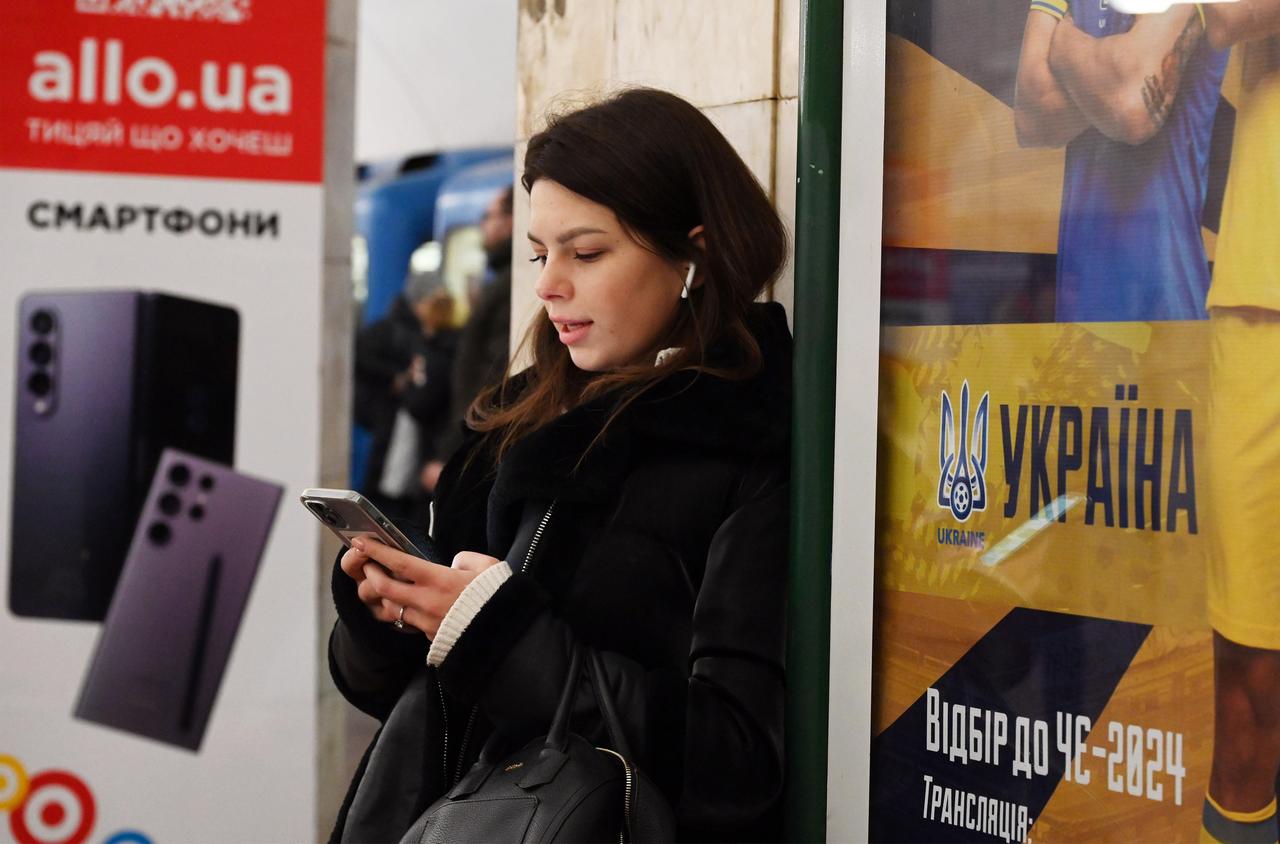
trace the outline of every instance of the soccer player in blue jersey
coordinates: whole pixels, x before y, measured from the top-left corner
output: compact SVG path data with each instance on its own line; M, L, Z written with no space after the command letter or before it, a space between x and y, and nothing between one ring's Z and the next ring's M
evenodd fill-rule
M1058 242L1056 319L1063 322L1206 319L1205 296L1211 279L1199 223L1206 196L1210 140L1228 53L1211 49L1204 37L1204 16L1198 5L1176 5L1161 14L1133 15L1116 12L1106 0L1032 0L1025 28L1015 95L1015 127L1022 146L1067 146Z

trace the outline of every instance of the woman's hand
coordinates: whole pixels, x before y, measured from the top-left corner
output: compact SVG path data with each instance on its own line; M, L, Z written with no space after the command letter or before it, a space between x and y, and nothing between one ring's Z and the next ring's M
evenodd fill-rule
M370 537L356 537L340 562L341 569L357 582L357 595L379 621L392 623L399 619L433 638L442 620L466 586L483 571L500 561L496 558L473 552L461 552L455 556L452 566L447 568L392 548Z

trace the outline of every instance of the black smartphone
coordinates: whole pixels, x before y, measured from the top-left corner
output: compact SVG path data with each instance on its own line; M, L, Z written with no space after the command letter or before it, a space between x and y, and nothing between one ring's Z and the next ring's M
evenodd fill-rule
M365 497L353 490L312 488L304 490L300 498L305 507L346 545L350 546L352 538L360 536L372 536L385 544L424 559L431 559L410 540Z
M39 618L99 620L104 617L157 461L166 446L229 464L233 461L236 405L239 317L232 308L156 293L117 291L31 292L21 297L17 321L17 352L8 603L14 615Z
M83 683L75 710L76 717L195 751L200 747L283 490L281 486L235 472L226 466L175 450L166 450L159 462L118 585Z

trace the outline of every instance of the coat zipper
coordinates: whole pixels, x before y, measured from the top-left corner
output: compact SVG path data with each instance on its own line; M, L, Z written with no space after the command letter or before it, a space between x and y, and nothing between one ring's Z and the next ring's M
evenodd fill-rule
M472 707L459 749L456 767L450 786L456 785L462 776L466 752L477 717L479 708L477 704ZM553 500L541 519L532 539L519 572L526 573L551 517L556 502ZM447 778L449 776L448 765L448 724L447 709L442 686L438 684L442 707L444 711L445 737L443 746L444 752L444 771Z
M531 562L535 551L542 537L554 509L556 502L553 500L542 518L538 526L532 539L524 561L521 568L521 573L526 573Z
M449 778L448 753L448 710L442 686L437 677L437 689L439 694L442 710L442 717L444 726L443 735L443 746L442 773L446 780ZM449 788L457 782L449 783Z

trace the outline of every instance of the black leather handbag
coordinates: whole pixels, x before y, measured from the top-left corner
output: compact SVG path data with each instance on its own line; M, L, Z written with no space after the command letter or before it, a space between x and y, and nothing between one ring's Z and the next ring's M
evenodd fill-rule
M578 645L572 655L569 673L547 736L533 740L517 752L497 758L501 739L496 734L486 743L477 762L452 790L429 807L405 834L401 844L493 844L497 842L674 842L676 833L673 811L660 792L634 765L605 677L598 652ZM597 747L569 729L574 695L584 666L614 748Z

